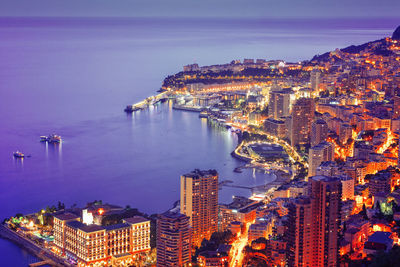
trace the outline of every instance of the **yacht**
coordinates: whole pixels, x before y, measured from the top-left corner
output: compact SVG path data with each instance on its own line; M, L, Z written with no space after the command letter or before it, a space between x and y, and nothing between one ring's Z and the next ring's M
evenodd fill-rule
M56 143L60 143L62 141L61 136L54 134L47 136L40 136L40 140L41 142Z
M53 134L49 136L48 137L48 142L51 143L60 143L62 139L61 140L61 136Z
M13 156L16 158L23 158L26 156L21 152L17 151L13 153Z

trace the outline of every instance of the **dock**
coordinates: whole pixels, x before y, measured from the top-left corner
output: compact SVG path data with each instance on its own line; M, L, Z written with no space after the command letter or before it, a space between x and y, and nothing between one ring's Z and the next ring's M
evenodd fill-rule
M222 187L229 187L236 188L245 189L253 191L257 186L255 187L251 187L238 185L232 184L235 183L231 180L224 180L220 182L219 183L219 189L222 189Z
M173 109L178 110L188 111L195 112L200 112L205 108L198 106L191 106L175 104L173 105Z
M170 92L166 91L159 94L146 98L146 99L134 104L130 105L129 105L125 108L125 112L131 113L140 110L145 109L151 105L154 105L161 101L168 99L169 99L169 93Z

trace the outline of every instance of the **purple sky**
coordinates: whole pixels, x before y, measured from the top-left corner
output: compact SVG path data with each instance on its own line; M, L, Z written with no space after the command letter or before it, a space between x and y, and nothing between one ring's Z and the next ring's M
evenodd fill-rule
M0 16L89 16L144 17L158 16L181 17L296 17L398 17L400 22L400 0L279 0L0 0Z

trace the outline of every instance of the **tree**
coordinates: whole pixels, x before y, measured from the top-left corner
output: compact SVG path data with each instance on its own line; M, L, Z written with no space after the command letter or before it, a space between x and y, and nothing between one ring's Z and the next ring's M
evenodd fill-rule
M363 203L362 211L360 213L366 221L367 220L369 219L367 213L366 205L364 204Z
M60 201L58 201L57 208L57 210L64 210L65 208L65 204Z
M375 206L375 212L376 210L375 217L376 217L380 219L383 219L384 215L382 212L381 208L381 204L380 201L377 201L376 205Z
M193 258L197 259L198 254L204 251L216 251L221 244L228 244L232 242L234 237L234 236L231 231L227 230L228 231L220 232L214 232L211 236L209 240L205 239L204 238L202 242L200 248L196 248L196 251Z

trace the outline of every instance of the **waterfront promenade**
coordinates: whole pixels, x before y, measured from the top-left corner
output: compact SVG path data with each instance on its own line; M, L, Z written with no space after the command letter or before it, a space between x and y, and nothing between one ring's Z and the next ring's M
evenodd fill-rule
M65 266L70 267L75 266L70 264L69 264L62 259L55 255L47 249L39 246L32 241L20 234L10 229L4 225L0 223L0 237L11 241L37 257L42 260L42 261L28 265L32 267L35 266L49 265L52 266L61 267Z

